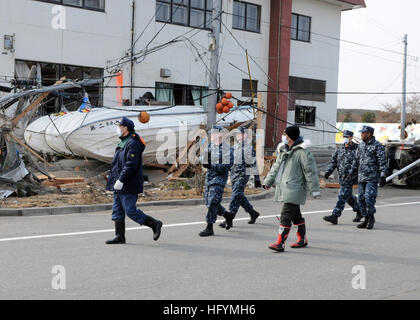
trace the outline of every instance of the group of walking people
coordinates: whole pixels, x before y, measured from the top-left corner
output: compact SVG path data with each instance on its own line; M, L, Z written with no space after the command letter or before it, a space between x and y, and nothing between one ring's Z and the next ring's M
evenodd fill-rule
M211 131L210 142L207 147L207 160L202 159L202 164L207 170L205 179L204 198L207 210L205 229L198 233L200 237L214 236L214 225L219 215L225 219L219 226L228 230L232 228L234 219L241 206L250 216L249 224L254 224L260 215L254 208L245 195L245 190L251 175L255 176L255 187L262 187L267 190L275 186L274 200L284 204L279 217L280 224L277 240L268 247L278 252L285 251L285 243L293 225L297 227L297 241L291 245L292 249L308 246L305 221L299 207L305 204L308 192L313 198L320 198L320 187L316 162L297 126L286 127L277 151L276 161L261 184L256 168L255 151L244 127L239 127L236 133L236 142L233 147L224 141L223 128L215 125ZM354 221L359 222L364 219L358 228L372 229L375 222L374 218L378 184L385 185L386 179L387 163L383 146L374 137L374 129L365 125L361 131L362 141L358 146L353 140L353 132L344 131L344 145L335 152L324 175L327 180L336 168L341 186L337 203L331 215L324 217L325 221L336 225L346 203L350 204L357 214ZM117 146L107 183L107 190L114 191L114 199L112 211L112 219L115 224L115 237L105 243L110 244L125 243L125 215L141 225L149 226L153 232L153 240L159 240L163 223L146 214L135 206L139 195L143 190L142 154L145 148L145 141L135 132L134 123L124 116L118 123L117 131L121 141ZM221 204L225 187L230 174L232 192L228 210ZM353 197L353 186L358 183L358 197Z

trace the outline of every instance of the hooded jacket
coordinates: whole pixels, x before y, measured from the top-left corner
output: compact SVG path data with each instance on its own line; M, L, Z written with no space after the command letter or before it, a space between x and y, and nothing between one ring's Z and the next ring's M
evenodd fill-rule
M289 148L282 143L277 150L277 159L262 184L269 186L276 185L274 201L303 205L305 204L308 191L312 193L316 192L320 192L320 188L315 160L311 152L305 148L309 145L303 143L303 138L299 137L295 142L293 146Z

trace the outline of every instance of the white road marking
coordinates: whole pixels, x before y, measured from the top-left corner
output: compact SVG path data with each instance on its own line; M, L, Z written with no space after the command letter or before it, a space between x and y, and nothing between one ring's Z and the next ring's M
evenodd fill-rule
M77 232L62 233L31 236L16 237L10 238L6 238L0 239L0 242L6 242L23 240L27 240L48 238L61 237L82 235L91 234L103 233L114 232L114 229L105 229L101 230L97 230ZM176 227L206 224L206 221L201 221L197 222L192 222L171 224L163 225L163 228ZM409 202L403 203L381 205L377 205L376 208L380 208L401 206L416 205L420 205L420 202ZM331 208L327 210L321 210L315 211L303 212L302 215L307 215L321 213L327 213L331 212ZM136 227L126 228L126 231L146 229L150 229L147 227L141 226L143 227ZM259 216L258 220L259 219L275 218L278 215L267 215L265 216ZM233 221L238 221L249 220L249 216L245 218L238 218ZM221 222L225 220L220 219L216 222ZM351 210L349 207L343 210Z

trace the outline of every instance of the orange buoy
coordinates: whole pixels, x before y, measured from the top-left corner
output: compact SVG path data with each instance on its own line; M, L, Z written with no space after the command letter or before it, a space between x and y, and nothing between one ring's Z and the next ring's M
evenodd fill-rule
M223 109L223 111L224 113L228 113L230 110L228 106L224 106Z
M219 103L217 103L216 106L216 110L218 111L222 111L223 109L223 104Z
M222 97L221 102L223 105L223 106L227 106L229 101L225 98L223 98Z
M139 121L144 124L149 122L150 118L150 116L147 112L143 111L139 113L138 118Z
M232 97L232 93L231 92L227 92L225 95L226 99L231 99Z
M223 110L217 110L218 115L219 114L222 114L223 112Z
M229 109L232 109L234 106L233 102L229 101L228 104Z

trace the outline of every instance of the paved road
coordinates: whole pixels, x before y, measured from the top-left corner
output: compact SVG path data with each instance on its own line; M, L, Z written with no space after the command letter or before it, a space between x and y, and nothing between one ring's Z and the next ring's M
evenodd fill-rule
M276 237L278 222L274 215L279 213L280 205L269 200L256 201L255 206L263 215L255 225L247 225L247 214L240 210L232 230L227 231L215 226L216 237L201 238L196 234L204 228L203 218L206 209L202 206L148 209L147 212L165 223L161 239L157 242L153 242L151 230L127 221L127 245L105 246L104 241L114 235L109 212L55 216L13 217L0 217L0 299L291 299L420 299L420 191L386 188L379 195L376 229L370 231L357 229L351 221L354 214L347 209L337 226L326 224L322 219L334 205L336 191L318 200L311 200L302 209L307 220L309 247L297 250L289 248L283 253L276 253L266 248ZM57 265L65 267L65 290L55 290L51 285L56 276L51 269ZM363 266L366 273L366 289L353 289L352 278L362 275L359 270L353 275L352 270L356 265ZM294 231L287 244L295 240Z

